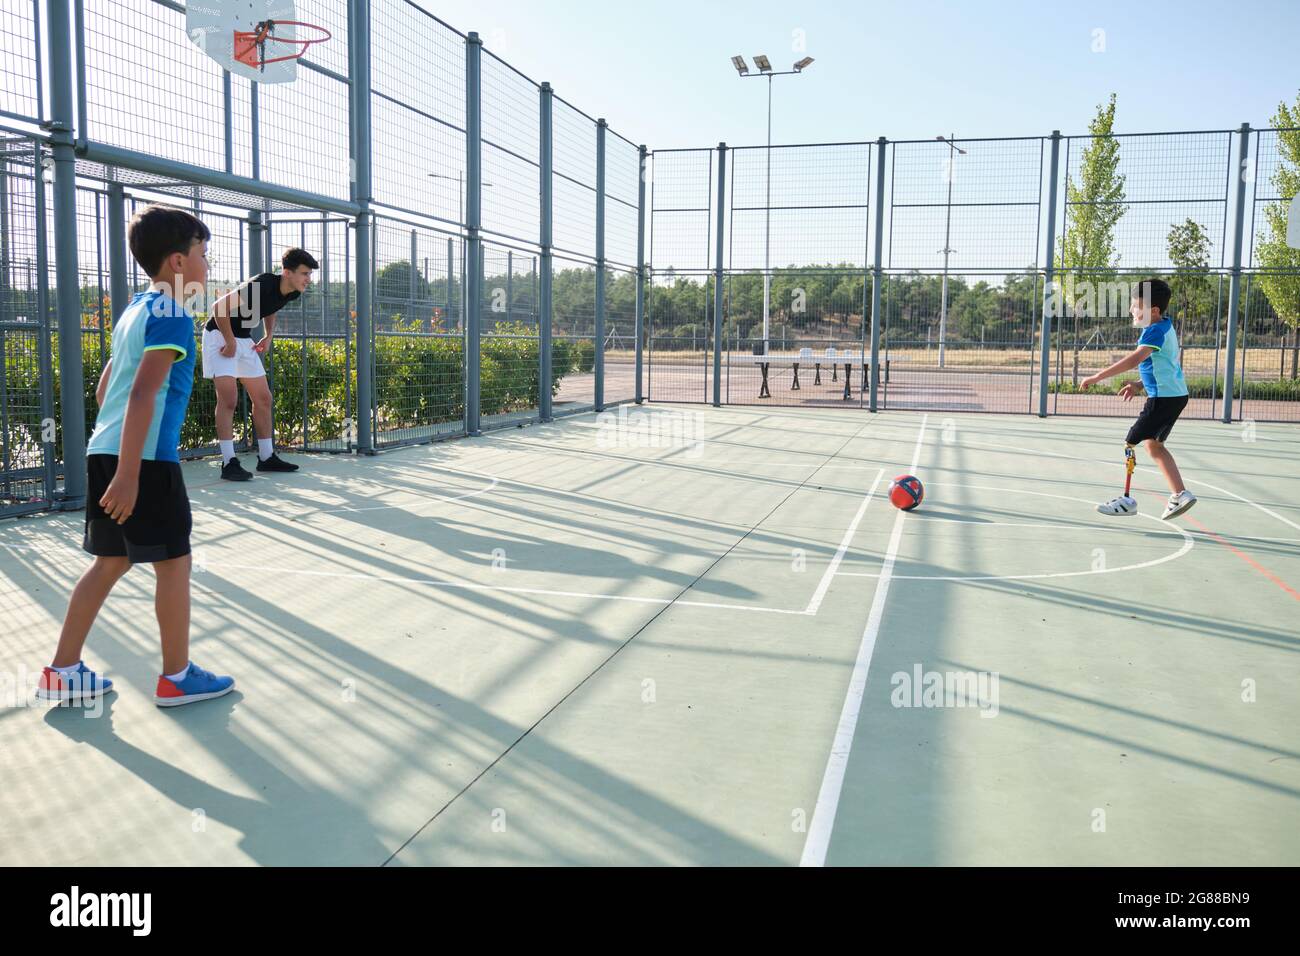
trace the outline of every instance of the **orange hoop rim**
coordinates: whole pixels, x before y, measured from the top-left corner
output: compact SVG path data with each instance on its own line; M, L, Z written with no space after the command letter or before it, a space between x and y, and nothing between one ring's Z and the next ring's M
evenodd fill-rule
M233 52L235 59L248 66L259 68L271 63L301 58L311 45L333 39L330 31L321 26L301 21L283 20L268 20L258 24L259 29L255 31L234 30L234 43ZM243 58L268 42L299 46L301 50L281 56L252 60ZM304 38L298 37L292 38L275 36L272 32L277 25L292 26L316 31L317 36Z

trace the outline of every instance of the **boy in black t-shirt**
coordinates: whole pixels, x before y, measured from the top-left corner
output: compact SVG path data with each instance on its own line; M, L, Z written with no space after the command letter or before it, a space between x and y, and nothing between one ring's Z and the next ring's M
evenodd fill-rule
M285 305L298 299L310 285L312 272L320 266L314 258L302 248L293 248L283 253L281 274L263 273L248 280L216 302L212 310L212 317L205 325L202 346L204 378L213 379L216 392L216 430L223 460L221 478L228 480L244 481L253 478L234 455L233 420L238 395L237 382L243 385L253 404L254 427L258 443L258 472L290 472L298 470L298 465L285 462L273 451L272 400L261 358L272 339L276 313ZM264 336L254 344L251 333L261 323L264 327Z

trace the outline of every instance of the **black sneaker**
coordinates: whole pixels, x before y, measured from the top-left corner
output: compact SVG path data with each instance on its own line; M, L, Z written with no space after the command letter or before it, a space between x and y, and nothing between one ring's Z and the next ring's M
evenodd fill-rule
M259 460L257 466L257 471L282 472L293 472L299 470L299 465L286 462L273 452L269 458L263 460Z
M238 458L234 458L222 465L221 478L225 480L236 481L247 481L252 479L253 475L242 466Z

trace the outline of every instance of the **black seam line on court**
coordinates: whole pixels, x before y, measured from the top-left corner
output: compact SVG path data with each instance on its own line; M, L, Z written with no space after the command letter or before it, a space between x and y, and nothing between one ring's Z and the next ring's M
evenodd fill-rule
M381 866L389 864L446 810L515 749L517 745L618 655L623 650L711 571L719 563L729 555L796 493L803 488L822 467L853 441L872 423L868 421L817 466L799 486L794 488L767 513L680 591L678 595L648 619L589 673L549 708L512 743L477 774L389 856Z

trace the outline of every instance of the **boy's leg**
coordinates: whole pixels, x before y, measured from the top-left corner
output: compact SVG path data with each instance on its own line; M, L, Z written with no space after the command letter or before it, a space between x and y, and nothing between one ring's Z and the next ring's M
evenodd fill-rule
M232 376L218 376L213 379L216 396L216 402L215 421L218 441L233 441L233 422L237 401L237 387L236 378Z
M285 472L295 472L300 466L283 461L275 454L273 439L272 394L265 374L257 376L241 377L240 380L253 404L254 424L258 442L258 471Z
M67 667L77 664L81 659L86 638L107 596L120 578L131 568L128 557L114 557L96 556L95 560L83 574L72 592L52 667Z
M266 376L239 379L253 405L253 413L255 434L258 439L273 439L271 406L272 398Z
M153 563L156 576L155 608L160 630L163 661L163 674L177 674L189 664L189 638L191 605L190 590L191 555L187 554L179 557Z
M1174 458L1163 442L1153 438L1147 440L1146 447L1148 452L1161 471L1170 487L1173 494L1177 495L1186 490L1181 475Z

